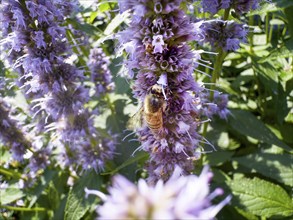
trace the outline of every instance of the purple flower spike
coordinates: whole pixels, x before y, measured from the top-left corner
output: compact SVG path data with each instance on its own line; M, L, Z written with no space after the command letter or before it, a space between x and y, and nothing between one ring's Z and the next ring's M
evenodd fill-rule
M202 7L204 12L210 12L210 13L214 14L218 13L216 12L221 9L221 2L220 0L220 4L218 0L203 0L201 1Z
M147 165L147 169L149 173L148 182L155 183L161 179L165 181L172 175L175 167L178 166L182 169L183 174L187 175L194 169L193 160L198 157L197 149L200 143L205 141L197 132L200 124L216 113L207 110L210 101L205 97L209 97L209 92L202 86L196 82L193 76L194 69L200 64L200 54L203 51L192 51L186 42L194 40L202 40L208 37L207 33L202 28L205 23L202 21L196 25L193 23L179 6L182 1L174 1L162 0L160 1L140 1L135 4L131 1L123 1L126 8L133 12L139 6L143 7L148 11L137 20L133 17L130 27L119 34L120 48L125 50L128 54L128 58L125 65L131 77L136 73L133 89L134 96L141 102L142 108L142 126L135 129L141 144L140 149L149 152L150 158Z
M204 12L209 12L212 14L216 14L219 10L223 9L227 9L230 7L235 10L235 11L237 14L241 14L249 12L250 10L254 10L258 8L260 0L202 0L201 3Z
M112 81L112 76L109 67L110 62L101 48L95 48L90 51L90 54L88 64L89 68L91 72L91 79L94 84L95 84L96 92L95 96L101 96L107 93L108 92L112 92L114 89L114 84Z
M71 14L78 12L77 1L73 0L69 1L29 1L3 0L1 3L0 16L0 24L3 34L3 40L0 41L4 46L6 54L12 67L19 73L19 79L18 84L24 91L27 97L32 100L33 105L31 109L34 115L34 119L43 116L38 127L48 132L55 131L54 144L61 150L61 156L65 161L60 161L61 165L80 167L87 169L93 168L96 170L102 170L106 159L112 159L114 148L113 140L104 141L93 126L91 112L83 106L89 99L89 90L83 86L83 81L85 77L82 70L77 69L77 67L68 63L67 59L72 54L71 47L66 37L66 28L64 25L65 18ZM101 94L107 92L113 88L110 72L106 72L108 61L102 55L92 58L91 67L93 74L93 80L97 85L97 93ZM38 170L34 167L44 168L45 164L40 160L46 158L44 149L39 149L43 158L33 157L30 167L33 174ZM18 144L12 143L12 149L16 152L24 150L18 142ZM86 156L91 156L88 161ZM74 29L72 33L76 33Z
M98 191L85 189L86 193L94 194L98 196L104 201L104 205L97 207L98 219L169 219L207 219L205 220L214 219L218 212L231 200L231 196L226 197L223 201L216 205L212 205L211 200L215 197L223 194L223 190L218 188L210 194L209 183L212 176L207 167L205 167L200 176L191 175L187 176L180 176L181 170L177 167L169 180L165 183L161 180L154 185L148 185L144 179L140 179L137 186L122 176L117 175L113 179L113 186L108 189L110 195L105 195Z
M250 10L254 10L258 8L259 6L259 4L260 0L233 0L232 6L237 14L241 14L249 12Z
M18 161L23 161L23 157L27 150L27 149L31 147L31 143L26 139L25 134L17 125L17 121L12 119L10 116L9 112L9 108L6 102L1 98L0 99L0 139L3 143L9 147L12 154L13 159L17 160Z
M236 51L240 47L239 43L244 43L246 42L246 38L248 31L248 26L244 24L239 24L233 21L211 20L209 21L202 21L198 22L199 27L200 31L198 34L200 42L209 43L213 46L219 47L224 49L226 51Z
M41 170L39 169L44 169L50 164L50 160L49 158L51 153L49 149L47 148L39 150L33 153L35 154L30 158L30 161L28 167L30 170L30 177L31 175L33 177L37 175L37 171Z

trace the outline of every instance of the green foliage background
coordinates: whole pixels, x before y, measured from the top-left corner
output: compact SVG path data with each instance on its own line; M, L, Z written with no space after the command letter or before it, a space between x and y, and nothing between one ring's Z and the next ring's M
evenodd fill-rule
M217 81L217 90L229 94L229 107L231 114L227 120L215 119L202 131L208 140L216 147L217 151L203 155L201 159L195 162L197 166L195 173L199 174L204 164L209 164L214 174L212 188L220 187L225 190L225 194L219 201L229 194L233 196L232 202L218 214L217 219L293 219L292 189L293 185L293 165L292 161L293 141L293 52L293 1L283 0L274 0L275 5L266 3L258 10L239 18L230 16L230 19L247 22L251 28L247 44L243 45L237 52L227 54L223 63L222 72ZM21 176L22 168L19 164L6 170L3 165L9 158L9 154L5 147L0 145L0 173L2 180L9 184L9 188L0 191L0 219L93 219L95 215L95 206L101 201L93 196L84 198L84 188L97 189L105 192L112 176L118 173L126 176L132 181L136 181L140 177L145 177L143 166L148 156L143 152L138 152L132 156L133 151L140 145L136 142L130 142L122 139L130 132L125 132L127 119L135 112L135 101L132 97L130 86L126 80L117 74L122 71L121 66L122 58L115 55L116 40L111 40L117 32L125 27L129 20L116 12L117 4L104 1L94 5L83 5L83 9L80 15L85 22L81 23L74 19L68 19L67 23L79 30L83 31L89 36L91 45L100 45L111 59L111 64L110 68L114 78L116 89L114 94L110 94L102 100L92 100L88 105L93 107L97 105L104 106L102 113L96 120L96 124L103 129L119 134L116 159L108 164L104 172L100 174L90 171L81 174L81 176L70 177L70 172L50 165L41 175L40 179L34 187L22 191L15 186ZM3 95L11 97L11 102L21 113L26 104L18 89L8 90ZM89 51L85 46L76 46L73 51L80 55L76 61L77 66L85 66ZM9 70L5 70L1 61L1 76L6 77L8 82L14 80L16 74ZM204 82L210 82L210 78L197 73L197 80ZM12 204L19 199L23 199L24 206L19 207ZM68 178L74 178L75 182L73 188L67 185ZM192 16L207 18L208 14L201 14L196 11ZM215 56L204 56L214 64ZM212 51L207 44L203 49ZM206 73L209 69L200 69ZM192 47L200 49L197 44Z

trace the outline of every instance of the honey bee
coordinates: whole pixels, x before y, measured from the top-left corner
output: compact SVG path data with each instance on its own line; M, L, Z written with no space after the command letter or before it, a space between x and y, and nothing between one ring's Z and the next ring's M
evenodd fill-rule
M156 137L159 136L161 131L162 131L163 125L163 113L164 113L166 109L167 103L164 97L163 91L163 87L158 84L154 84L149 90L143 101L142 106L138 112L130 119L128 126L129 129L130 127L133 131L133 127L140 127L145 123L151 131ZM137 122L139 122L135 124L138 126L133 126L133 121Z

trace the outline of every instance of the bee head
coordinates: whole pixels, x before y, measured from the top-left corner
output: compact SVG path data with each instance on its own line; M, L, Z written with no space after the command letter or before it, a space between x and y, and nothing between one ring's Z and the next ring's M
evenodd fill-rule
M163 92L162 93L162 89L160 85L155 84L155 85L151 87L150 92L151 94L159 96L162 96Z

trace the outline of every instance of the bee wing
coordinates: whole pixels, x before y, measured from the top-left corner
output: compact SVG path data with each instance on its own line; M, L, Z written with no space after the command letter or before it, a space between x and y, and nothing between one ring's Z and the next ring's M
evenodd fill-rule
M128 121L126 125L126 127L127 129L135 131L138 127L139 128L143 126L143 107L140 107L140 108Z

